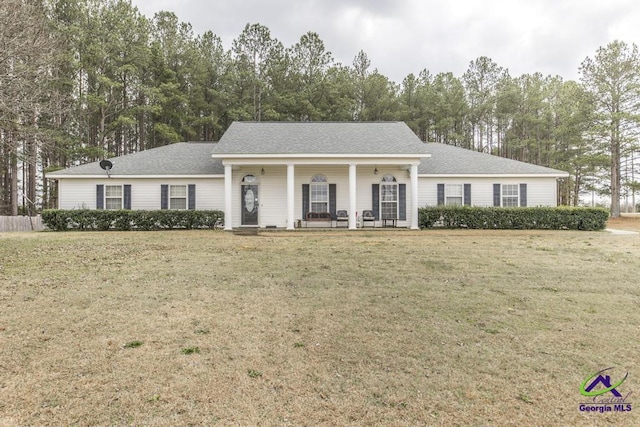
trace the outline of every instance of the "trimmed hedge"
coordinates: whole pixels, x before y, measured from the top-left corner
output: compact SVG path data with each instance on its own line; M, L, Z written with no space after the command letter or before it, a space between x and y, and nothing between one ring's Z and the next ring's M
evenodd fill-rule
M45 210L42 214L42 220L49 229L56 231L78 230L87 231L96 230L100 231L113 230L127 231L132 230L142 230L146 231L153 230L181 229L213 228L223 224L224 212L215 210L93 210L84 209L80 210Z
M424 228L440 227L446 228L491 229L539 229L560 230L564 229L573 230L603 230L610 215L607 210L599 208L549 207L534 207L512 208L490 207L448 206L419 208L419 227Z

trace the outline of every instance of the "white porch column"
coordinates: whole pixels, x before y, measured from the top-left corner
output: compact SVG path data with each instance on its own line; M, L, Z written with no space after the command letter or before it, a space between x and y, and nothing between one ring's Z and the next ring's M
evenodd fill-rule
M287 164L287 230L294 230L294 223L295 207L294 203L295 181L295 168L294 164Z
M349 229L357 229L356 218L356 189L357 185L356 174L356 164L349 164L349 216L348 225Z
M228 231L232 230L232 191L233 187L232 182L232 166L229 164L225 164L225 169L224 186L225 190L224 217L224 230Z
M411 187L411 222L410 229L418 229L418 169L418 165L411 165L410 171Z

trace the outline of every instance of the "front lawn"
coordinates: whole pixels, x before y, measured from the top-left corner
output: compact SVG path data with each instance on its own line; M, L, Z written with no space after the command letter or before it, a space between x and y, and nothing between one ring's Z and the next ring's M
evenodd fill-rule
M640 423L640 407L624 413L580 413L580 383L591 374L607 367L614 381L628 372L630 377L618 388L622 395L640 388L640 278L640 236L615 236L605 232L484 231L445 230L416 231L264 232L257 236L239 236L218 231L21 233L0 235L0 425L598 425Z

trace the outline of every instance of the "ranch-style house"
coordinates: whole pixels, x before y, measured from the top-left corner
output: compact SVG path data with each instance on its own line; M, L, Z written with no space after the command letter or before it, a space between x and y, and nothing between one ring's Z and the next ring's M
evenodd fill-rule
M218 142L191 142L177 143L110 159L111 170L103 170L98 161L46 174L47 178L58 180L58 209L182 209L223 210L226 230L244 226L291 229L301 226L341 226L352 229L362 226L390 226L418 228L418 207L442 204L484 206L557 206L558 180L569 176L565 172L439 143L424 143L402 122L234 122Z

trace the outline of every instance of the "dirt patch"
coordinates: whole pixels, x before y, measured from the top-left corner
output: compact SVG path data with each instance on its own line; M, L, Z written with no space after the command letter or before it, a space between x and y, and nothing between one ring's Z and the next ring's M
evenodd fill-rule
M623 230L640 231L640 218L634 217L619 217L621 218L609 219L607 223L607 228Z

